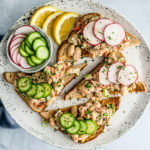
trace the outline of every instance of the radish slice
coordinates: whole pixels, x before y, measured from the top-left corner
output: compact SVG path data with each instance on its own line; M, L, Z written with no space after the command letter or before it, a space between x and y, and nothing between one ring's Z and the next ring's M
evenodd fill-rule
M10 49L17 44L22 42L24 39L25 38L17 38L17 39L11 42L9 47Z
M128 86L134 83L134 81L135 83L138 77L138 74L136 68L134 66L130 65L125 65L127 66L122 67L118 74L118 82L123 85Z
M118 74L121 68L124 66L123 63L119 62L117 62L113 64L109 67L108 72L108 80L113 83L119 84L118 81Z
M20 66L20 62L22 58L22 57L19 52L17 55L17 62Z
M105 27L104 32L104 37L105 41L108 45L115 46L119 44L124 40L125 36L125 32L124 28L120 25L116 23L112 23L114 24L110 24Z
M83 32L83 36L86 41L91 45L97 45L101 43L101 41L94 36L93 31L95 21L94 23L94 21L89 23L84 27Z
M27 36L24 34L19 34L15 36L13 36L13 39L12 37L11 42L17 39L18 38L25 38Z
M28 63L26 59L27 58L22 57L20 61L20 66L25 69L28 69L32 67L28 64Z
M107 73L108 75L108 68L110 67L106 66L104 66L102 67L101 68L99 72L99 82L104 85L107 85L111 83L108 79Z
M9 50L10 57L12 58L13 52L18 48L19 48L21 43L19 43L15 45Z
M18 65L17 58L17 54L18 56L19 49L16 49L13 54L12 58L11 58L14 63Z
M94 27L94 35L100 40L104 41L104 39L103 32L106 25L111 24L114 22L108 19L100 19L96 21Z
M28 25L25 25L20 27L14 32L14 36L18 34L28 34L37 30L33 27Z

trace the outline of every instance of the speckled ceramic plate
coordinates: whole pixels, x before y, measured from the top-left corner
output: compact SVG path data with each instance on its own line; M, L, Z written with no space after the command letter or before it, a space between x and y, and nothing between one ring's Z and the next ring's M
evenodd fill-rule
M6 55L6 46L7 40L9 36L15 29L24 24L28 24L31 16L40 6L34 8L16 21L15 23L6 34L2 41L0 45L0 96L4 104L8 111L18 124L25 129L30 133L41 140L47 143L52 144L59 147L69 149L90 149L99 147L109 143L118 138L127 132L130 128L134 126L137 121L142 115L145 109L149 102L150 96L149 92L150 84L150 53L148 47L145 42L142 36L132 24L125 18L119 14L115 11L93 0L54 0L42 5L51 5L65 11L73 11L78 13L83 14L91 12L97 12L101 13L104 17L111 18L117 22L123 25L127 31L131 33L140 40L140 46L136 47L132 47L128 48L123 51L127 57L128 63L135 65L139 73L140 80L145 81L148 89L147 93L134 94L123 97L121 100L120 108L112 118L111 121L110 126L105 128L105 132L97 137L96 139L86 144L77 144L73 142L70 138L64 135L59 132L54 132L54 130L49 127L45 128L41 126L41 120L40 116L29 108L27 106L15 92L12 85L8 84L3 77L3 73L6 71L17 71L9 62ZM83 102L81 101L72 101L68 103L67 101L63 101L63 92L56 102L54 103L50 109L53 108L64 107L73 104ZM96 59L93 61L89 60L89 65L82 73L82 75L92 69L101 59ZM57 46L54 43L53 60L51 60L51 64L55 62L56 58ZM65 90L67 90L81 78L79 77L66 87Z

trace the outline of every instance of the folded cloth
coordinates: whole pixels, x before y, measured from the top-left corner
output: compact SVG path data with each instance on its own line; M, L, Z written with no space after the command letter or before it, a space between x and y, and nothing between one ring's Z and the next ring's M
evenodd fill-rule
M0 125L1 127L10 128L18 128L19 127L14 120L13 120L4 107L0 99ZM0 42L3 36L1 34L0 37Z

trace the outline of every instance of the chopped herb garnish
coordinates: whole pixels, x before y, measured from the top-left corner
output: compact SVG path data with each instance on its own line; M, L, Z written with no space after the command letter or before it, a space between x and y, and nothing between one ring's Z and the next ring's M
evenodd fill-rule
M102 34L104 34L100 31L97 31Z
M85 113L86 115L90 113L89 108Z
M52 73L52 75L56 75L56 73Z
M119 46L122 47L122 45Z
M114 34L114 32L111 33Z
M118 66L117 69L121 69L122 67L123 66Z
M61 84L59 84L58 87L61 87Z
M104 113L103 116L108 116L108 114L106 113Z
M94 62L94 59L91 60Z
M77 98L77 101L81 100L79 99L81 98Z
M104 43L105 43L105 41L101 42Z
M89 83L84 86L88 89L92 87L93 86Z
M87 63L87 60L83 61L86 63Z
M72 66L74 63L74 61L72 61Z
M89 40L87 37L86 40Z
M72 97L70 97L69 100L72 100Z
M100 115L96 118L100 119L102 117Z
M130 74L133 74L131 71Z
M108 39L111 40L111 38L112 37L108 36Z
M102 72L105 73L106 69L105 70L104 68Z

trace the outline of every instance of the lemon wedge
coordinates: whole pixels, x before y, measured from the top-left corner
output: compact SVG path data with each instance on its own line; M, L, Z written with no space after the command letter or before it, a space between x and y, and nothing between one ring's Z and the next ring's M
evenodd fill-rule
M42 28L48 35L50 37L52 37L52 26L54 22L58 16L64 13L63 11L57 11L48 16L43 25Z
M63 41L65 40L72 28L74 24L76 19L77 19L78 16L79 18L79 14L72 12L67 12L57 17L57 18L53 24L52 31L53 37L58 45L60 45L62 42Z
M41 28L44 22L51 13L57 11L58 9L54 7L50 6L44 6L40 8L33 14L32 18L31 16L30 25L34 25Z

